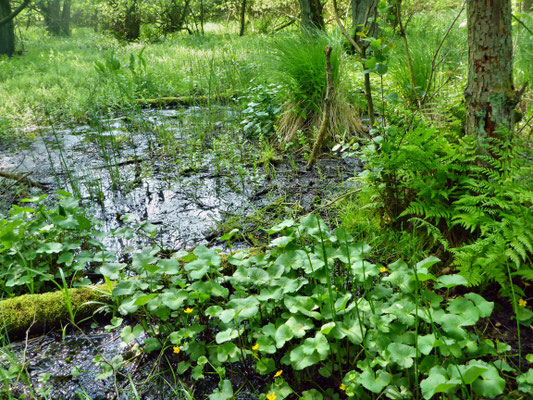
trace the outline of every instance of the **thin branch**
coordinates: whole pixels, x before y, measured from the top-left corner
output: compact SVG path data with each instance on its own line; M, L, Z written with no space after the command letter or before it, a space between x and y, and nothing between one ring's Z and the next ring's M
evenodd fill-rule
M330 206L342 199L349 196L357 193L361 191L362 190L361 188L357 188L341 195L338 197L325 204L315 208L310 212L307 215L307 216L317 211Z
M49 188L45 184L35 181L34 181L27 177L28 174L25 175L19 174L10 173L3 171L0 170L0 177L2 178L14 180L18 182L22 182L30 186L38 187L39 188L43 190L48 190Z
M343 34L349 41L356 50L358 53L362 54L363 52L362 48L358 45L354 39L349 35L344 25L340 19L339 16L338 12L337 1L333 0L334 17Z
M425 90L424 94L421 100L421 104L424 104L431 85L432 80L437 67L439 66L442 60L437 63L436 62L437 57L444 43L451 31L453 27L466 7L466 2L464 2L460 10L441 40L433 57L431 65L431 69L427 84Z
M348 33L344 25L340 19L338 12L337 1L333 0L334 16L338 26L340 27L342 33L348 40L364 60L365 57L366 49L361 47ZM372 127L374 123L374 110L371 90L370 79L369 75L365 74L364 78L365 90L365 95L367 102L369 118ZM363 61L363 68L364 66L364 61Z
M287 22L282 24L281 24L274 28L273 29L274 32L277 32L291 25L295 22L299 20L297 19L292 19Z
M533 31L525 25L526 24L513 14L512 17L526 29L529 33L533 35Z

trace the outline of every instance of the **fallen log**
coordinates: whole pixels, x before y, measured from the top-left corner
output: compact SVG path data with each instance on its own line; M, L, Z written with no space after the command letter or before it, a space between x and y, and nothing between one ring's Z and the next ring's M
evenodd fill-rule
M203 95L197 95L174 97L165 97L150 99L137 99L137 103L145 107L149 107L178 106L192 106L200 104L205 104L210 102L223 103L229 103L235 100L240 94L222 94L209 96Z
M71 322L66 295L64 290L39 294L28 294L6 299L0 301L0 323L2 328L0 332L6 332L11 340L23 337L28 330L30 334L43 333L52 328ZM109 288L105 283L101 285L68 289L70 301L75 318L75 322L79 322L93 315L95 311L103 305L112 303Z

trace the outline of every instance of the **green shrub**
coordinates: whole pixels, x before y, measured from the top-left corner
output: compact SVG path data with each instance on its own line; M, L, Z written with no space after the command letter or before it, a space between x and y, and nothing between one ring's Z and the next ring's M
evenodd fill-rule
M428 86L434 56L449 26L455 17L455 10L452 14L446 13L439 17L437 25L433 14L423 14L414 18L410 23L410 27L407 36L408 44L416 87L413 91L403 42L397 40L395 48L395 54L390 63L391 77L396 85L399 92L409 103L416 105L417 99L423 96L428 88L428 97L448 78L448 74L460 75L464 73L464 69L462 65L466 64L466 52L467 46L465 29L459 26L461 20L458 20L448 34L447 38L443 43L435 60L435 72L432 79L431 85Z
M274 84L268 85L260 85L248 88L248 94L243 98L245 107L242 113L244 118L241 122L245 135L250 138L254 137L260 140L267 139L275 134L275 124L281 109L279 105L280 90L281 86Z

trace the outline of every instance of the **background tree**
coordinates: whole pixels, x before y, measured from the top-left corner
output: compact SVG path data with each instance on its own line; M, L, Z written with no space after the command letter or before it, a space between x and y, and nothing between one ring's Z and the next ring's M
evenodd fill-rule
M63 5L63 7L61 17L61 31L64 35L68 35L67 36L71 34L70 24L71 14L71 0L64 0Z
M137 40L140 36L140 29L143 18L143 14L150 8L152 2L133 0L111 0L100 3L99 7L101 18L101 22L104 28L108 29L118 38L128 40Z
M70 35L70 22L71 0L64 0L62 4L60 0L42 0L37 3L38 8L43 16L48 32L54 35L59 35L61 34Z
M302 30L306 31L316 29L324 29L325 25L323 15L323 9L322 4L320 0L299 0L301 12L301 22Z
M160 7L156 7L155 12L162 31L164 33L178 32L186 27L187 17L190 12L190 6L191 0L168 0L170 1L161 2Z
M31 0L24 0L13 12L9 0L0 0L0 55L4 54L10 56L14 54L15 50L15 36L13 19L25 8L28 6Z
M499 125L509 129L513 129L513 111L517 101L517 96L513 87L513 64L511 0L467 0L468 39L468 83L465 91L466 113L466 134L475 136L479 143L484 143L487 137L493 137Z

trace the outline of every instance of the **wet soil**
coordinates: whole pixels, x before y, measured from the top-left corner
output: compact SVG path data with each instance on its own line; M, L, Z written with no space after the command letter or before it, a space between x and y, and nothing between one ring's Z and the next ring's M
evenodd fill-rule
M133 214L137 220L150 222L158 227L157 242L167 249L181 249L209 243L221 232L216 226L230 217L251 215L266 207L276 205L281 216L286 211L309 212L322 199L346 186L346 179L354 176L363 166L358 159L322 158L311 171L305 170L305 160L298 156L287 156L282 160L262 162L257 145L239 134L238 119L232 108L220 107L208 109L194 108L172 110L147 110L138 116L96 121L93 126L80 126L68 129L40 132L38 138L25 149L15 151L11 148L0 152L1 170L21 174L50 187L50 191L65 188L81 197L90 215L103 222L105 231L120 227L122 215ZM108 244L118 250L124 246L138 243L113 242Z

